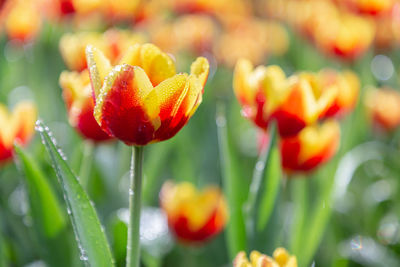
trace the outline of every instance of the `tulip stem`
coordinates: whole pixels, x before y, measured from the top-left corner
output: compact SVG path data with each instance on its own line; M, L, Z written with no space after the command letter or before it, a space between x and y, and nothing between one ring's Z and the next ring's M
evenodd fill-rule
M141 202L142 180L143 152L143 147L139 146L134 146L132 151L132 155L130 171L129 203L129 218L128 233L127 254L126 267L139 267L140 261L140 224Z

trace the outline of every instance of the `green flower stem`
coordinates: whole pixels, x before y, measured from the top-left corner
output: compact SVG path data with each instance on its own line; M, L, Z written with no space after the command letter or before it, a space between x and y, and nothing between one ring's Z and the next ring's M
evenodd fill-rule
M308 190L309 184L306 177L298 176L300 177L292 177L290 181L291 188L294 208L294 217L291 232L291 238L290 251L296 255L300 258L300 252L304 242L303 237L305 227L307 219L308 205Z
M129 202L129 212L130 216L129 219L128 232L127 255L127 267L139 267L140 261L140 224L141 202L142 178L143 156L143 147L139 146L135 146L133 147L130 174Z
M89 179L92 165L93 161L94 151L94 143L88 140L85 140L84 144L82 160L79 173L79 178L83 187L84 187L86 190Z

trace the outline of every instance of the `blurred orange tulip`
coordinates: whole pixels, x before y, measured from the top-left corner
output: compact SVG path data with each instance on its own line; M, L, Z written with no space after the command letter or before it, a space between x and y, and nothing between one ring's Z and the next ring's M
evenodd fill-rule
M318 0L275 0L273 1L266 1L265 6L268 14L278 19L283 20L314 42L319 49L328 54L347 60L353 60L366 52L371 45L375 35L375 26L373 21L368 18L357 15L337 6L334 1Z
M171 182L166 182L163 186L160 195L161 206L167 215L169 227L180 241L193 243L205 241L219 233L224 227L228 219L228 208L224 197L219 189L211 186L199 191L195 188L193 184L186 182L181 183L177 185Z
M374 39L375 33L375 26L372 21L355 15L343 13L335 19L327 21L320 27L316 28L315 34L315 41L318 47L319 47L328 54L337 56L344 59L352 60L358 57L368 50Z
M5 29L7 33L9 39L14 40L18 40L22 42L26 42L31 40L35 38L39 32L41 28L42 22L42 18L38 9L38 6L36 2L32 0L15 0L10 2L5 14Z
M256 125L263 129L267 129L268 123L272 120L276 120L278 127L281 136L292 136L296 134L305 127L316 122L321 115L325 113L332 104L338 92L333 88L328 88L317 93L308 80L301 75L294 75L288 78L279 66L258 66L255 70L250 61L241 59L237 63L235 69L233 86L236 95L243 107L243 112L244 116L254 121Z
M233 262L233 267L298 267L296 256L290 255L285 248L277 248L273 253L273 257L270 257L257 251L252 251L250 255L250 262L247 257L245 252L239 252L235 258Z
M122 53L130 46L136 43L143 43L145 40L144 36L127 31L114 29L110 29L103 33L93 32L80 32L71 34L64 34L60 41L59 46L61 54L67 66L70 70L81 71L88 67L87 66L85 51L86 46L90 44L101 50L111 61L112 63L116 63L119 59Z
M304 72L299 74L309 80L314 92L320 92L333 89L337 92L334 100L324 113L323 112L320 116L321 119L335 116L340 117L349 113L354 107L357 102L360 88L360 82L356 74L352 71L348 70L341 72L331 69L322 69L318 74Z
M130 46L114 68L102 51L92 46L87 47L86 52L95 103L94 115L98 123L106 133L121 140L127 144L140 146L169 139L175 135L188 121L202 101L202 96L209 70L209 65L207 59L200 57L191 65L191 74L182 73L176 74L175 65L170 56L164 53L157 47L151 44L137 45Z
M112 138L102 131L93 116L94 105L90 83L89 75L87 70L80 73L64 71L60 76L59 83L63 90L63 96L68 112L69 123L85 138L89 139L96 142L103 141L111 139Z
M335 120L325 122L321 125L315 125L306 127L296 136L285 138L281 138L280 144L282 167L287 173L310 171L314 169L330 159L336 152L339 146L340 140L340 127Z
M8 110L5 106L0 104L0 164L4 163L12 157L13 150L13 146L14 142L18 142L19 144L24 145L28 143L33 135L37 113L36 108L32 102L24 101L17 104L12 113L10 114Z
M354 10L364 14L375 15L380 15L388 11L392 8L395 3L395 0L348 0L346 1L350 8L354 9Z
M367 92L365 102L368 111L373 123L377 126L382 128L388 131L392 130L396 128L400 125L400 92L397 91L390 88L384 88L382 89L374 89Z

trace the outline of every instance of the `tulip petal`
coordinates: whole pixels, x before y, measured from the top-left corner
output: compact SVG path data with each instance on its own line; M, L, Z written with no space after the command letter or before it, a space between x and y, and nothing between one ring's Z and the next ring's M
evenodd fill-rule
M155 86L166 79L176 74L175 68L174 64L172 60L168 55L164 54L160 54L156 56L155 56L152 61L151 63L146 70L146 74L147 72L150 78L151 77L152 84Z
M182 95L184 92L185 86L187 81L188 75L184 74L178 74L162 82L157 86L155 88L156 93L157 93L160 104L160 116L161 120L163 120L173 116L176 111L176 106L179 106L182 100Z
M210 186L200 192L190 183L186 182L176 185L170 182L166 182L162 188L160 195L160 200L162 208L167 212L168 220L170 226L179 239L186 241L203 241L221 231L225 224L228 218L228 214L227 205L221 192L218 188Z
M191 73L189 76L182 74L178 74L162 83L158 86L162 85L161 88L156 87L156 90L161 91L161 90L170 92L169 93L159 97L164 99L160 101L162 106L160 116L163 122L161 126L156 133L156 138L160 140L165 140L175 135L187 122L191 116L192 116L202 100L202 93L209 71L209 66L208 61L204 58L200 57L191 65ZM168 89L162 89L163 88L170 88Z
M254 89L249 84L247 80L247 77L251 74L253 70L253 66L251 62L249 60L241 59L239 59L235 67L234 73L233 88L236 95L241 103L245 105L250 105L255 102L254 101L255 95L256 93Z
M207 59L203 57L199 57L192 63L191 68L191 75L195 76L199 81L202 87L204 87L209 73L209 64Z
M93 90L93 94L95 101L99 94L103 84L105 78L111 70L111 63L103 53L102 51L98 49L91 45L86 46L86 54L89 72Z
M134 66L138 66L144 69L153 85L156 86L160 83L166 79L171 77L176 74L175 66L173 61L168 55L164 53L157 47L152 44L137 45L137 44L130 47L121 59L119 64L128 64Z
M24 102L20 102L16 107L13 113L12 120L15 121L16 133L14 141L18 141L21 145L27 143L32 136L34 132L35 125L37 114L37 110L35 106L32 102L26 101Z
M134 66L140 66L140 44L136 44L131 46L130 46L120 59L119 64L120 65L126 64Z
M340 138L340 127L336 121L328 121L320 126L316 125L306 127L296 136L281 139L281 143L282 165L286 171L309 171L331 158L338 149Z
M303 146L301 151L299 155L299 163L304 163L305 162L314 156L324 152L329 154L333 154L329 151L331 150L335 151L338 145L332 145L338 142L339 137L340 133L340 127L336 121L328 121L319 127L308 127L301 132L299 136L301 142Z
M209 73L209 64L206 58L202 57L198 57L195 62L192 63L191 68L191 73L189 77L189 81L190 87L186 96L186 100L187 101L183 100L182 104L187 103L187 110L185 115L191 117L194 113L202 101L202 92L204 91L204 87Z
M12 145L12 141L13 137L11 133L10 133L11 128L10 126L6 127L6 126L11 124L10 120L10 116L8 112L7 107L1 104L0 105L0 130L1 128L0 135L0 146L3 145L3 147L7 147L11 145Z
M116 66L105 79L104 84L95 107L94 115L96 119L101 126L103 130L130 145L144 145L152 141L155 132L160 124L158 116L159 112L158 96L154 93L154 89L148 77L142 68L125 64Z

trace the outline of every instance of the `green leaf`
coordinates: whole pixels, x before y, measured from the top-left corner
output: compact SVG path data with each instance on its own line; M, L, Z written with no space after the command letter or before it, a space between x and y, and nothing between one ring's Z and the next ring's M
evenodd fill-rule
M225 195L226 195L230 214L230 219L227 225L226 230L227 245L228 247L230 259L234 258L238 252L247 249L246 233L243 209L243 204L241 198L242 192L244 189L242 180L239 174L237 160L229 139L224 111L224 107L220 105L217 110L217 115L216 119L218 132L219 151L221 160L222 168L223 187Z
M30 204L34 219L37 220L35 224L40 228L39 231L48 238L54 238L61 230L65 228L66 224L65 216L54 191L34 160L25 152L22 149L19 145L15 145L14 147L20 161L22 169L25 175L27 188L29 194Z
M36 161L18 145L14 145L15 151L18 157L21 169L25 173L26 186L28 193L31 213L36 231L41 244L41 252L49 265L66 266L71 266L74 256L70 240L70 228L67 227L66 214L57 197L56 193L38 165Z
M102 266L107 267L114 266L114 263L109 245L107 239L100 222L95 209L86 193L79 182L77 178L72 172L62 155L60 150L57 147L50 131L42 122L37 121L37 129L41 136L43 142L51 158L56 173L65 196L65 200L69 209L69 215L73 225L75 234L81 251L81 258L89 266L101 267Z
M277 132L276 125L272 124L269 131L270 135L268 147L260 156L256 164L249 194L248 200L246 204L248 224L248 229L251 231L250 238L255 249L261 249L266 246L266 240L270 240L271 230L267 227L273 212L276 207L276 200L278 196L280 188L282 172L281 171L280 154L277 142Z

